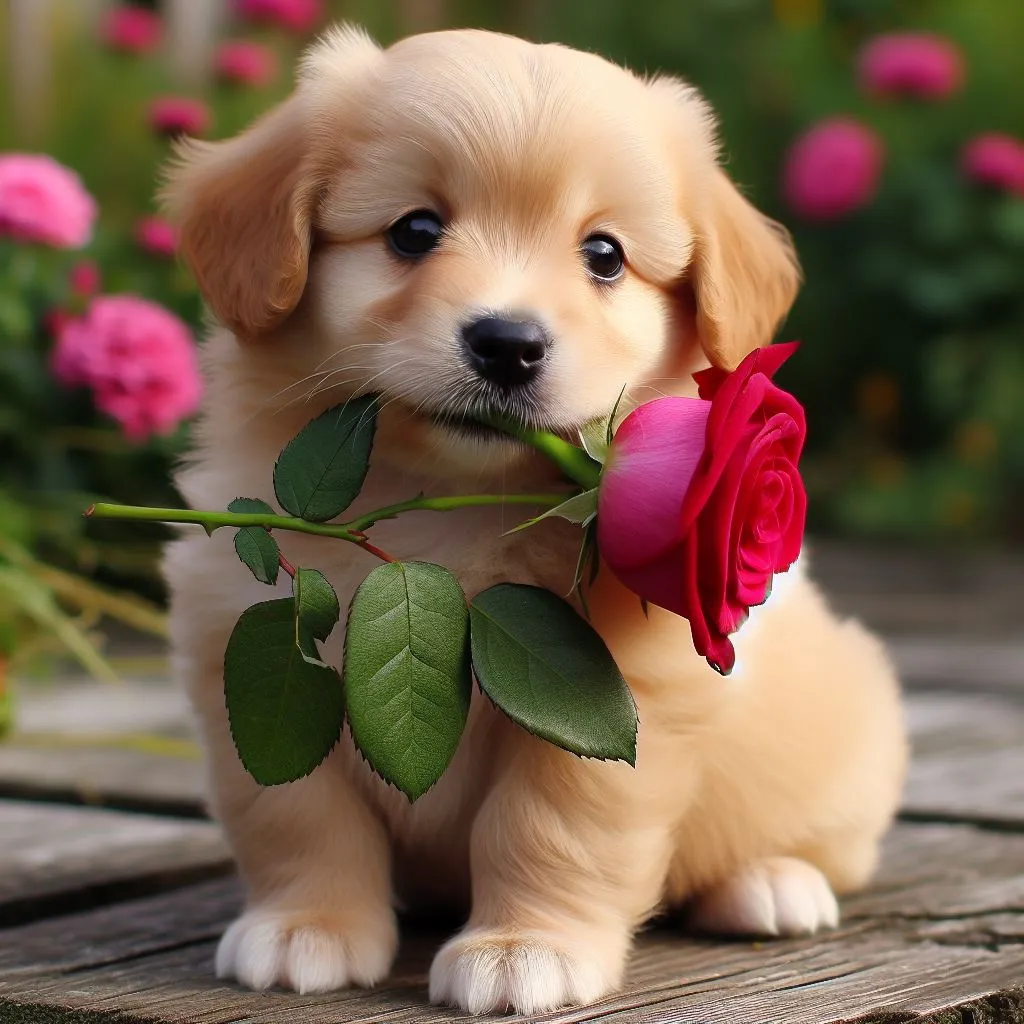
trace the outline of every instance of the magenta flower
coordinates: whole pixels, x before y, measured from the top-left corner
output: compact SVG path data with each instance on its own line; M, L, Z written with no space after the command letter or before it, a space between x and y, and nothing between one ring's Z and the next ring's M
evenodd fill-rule
M98 210L94 200L85 189L77 174L46 155L7 153L0 155L0 237L9 236L18 241L41 243L58 248L81 248L89 242Z
M137 245L142 249L152 255L164 257L173 256L177 248L177 234L175 228L168 221L156 216L149 216L139 220L136 225L134 235Z
M52 372L64 386L85 386L92 390L97 408L117 421L129 439L140 442L153 434L166 434L197 410L202 389L194 343L186 324L162 307L133 295L96 297L83 317L70 320L61 325L51 363Z
M993 132L979 135L970 140L961 153L961 168L965 176L974 183L1006 191L1024 197L1024 142L1009 135Z
M110 48L124 53L143 54L155 50L161 43L163 27L162 21L158 14L148 9L132 6L120 6L110 9L101 25L101 38Z
M90 260L82 260L75 264L69 272L68 281L72 294L79 298L89 298L98 291L100 284L100 273L97 264Z
M962 85L964 78L964 65L960 50L949 40L936 34L907 32L882 35L871 40L861 51L858 62L859 80L864 91L875 96L909 96L925 99L942 99L951 95Z
M149 108L149 123L153 130L166 136L189 135L201 135L207 131L211 123L211 114L209 109L203 102L182 97L164 96L153 101Z
M243 18L250 21L271 24L298 33L307 33L321 20L323 7L322 0L236 0L236 11Z
M220 78L226 81L244 85L255 86L265 85L274 79L277 73L277 62L275 53L267 47L249 40L235 40L223 43L216 53L215 62L216 71Z
M876 192L883 159L883 146L878 136L865 125L850 119L837 118L823 121L811 128L793 144L786 158L782 179L783 194L789 206L799 215L809 220L826 221L842 217L869 203Z
M712 368L696 374L699 398L665 397L638 407L622 422L613 439L599 486L597 525L600 554L614 574L641 598L688 618L695 650L721 672L729 673L736 658L729 636L745 622L750 608L766 601L774 574L788 569L800 554L806 513L806 493L797 467L804 443L805 419L801 403L770 380L797 345L788 343L755 350L731 373Z

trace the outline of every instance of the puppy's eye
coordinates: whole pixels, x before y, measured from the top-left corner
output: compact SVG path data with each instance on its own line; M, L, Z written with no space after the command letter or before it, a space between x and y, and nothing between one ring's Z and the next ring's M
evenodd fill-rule
M423 209L408 213L395 222L385 233L392 250L401 257L411 259L421 257L434 248L440 241L443 231L443 225L439 217L431 211Z
M623 251L619 243L612 236L596 234L586 238L580 247L590 273L597 281L610 282L617 280L623 273L625 268Z

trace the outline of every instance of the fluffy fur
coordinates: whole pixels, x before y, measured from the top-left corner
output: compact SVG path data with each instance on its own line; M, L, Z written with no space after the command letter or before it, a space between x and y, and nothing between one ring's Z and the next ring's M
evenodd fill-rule
M416 35L384 51L355 29L329 32L306 56L293 96L234 140L188 144L170 174L166 198L181 228L181 247L218 322L203 348L208 395L180 488L192 506L219 508L238 495L270 498L272 461L285 442L314 415L353 394L380 391L386 400L367 484L352 513L416 494L550 487L554 475L541 458L436 421L484 406L489 394L460 355L458 327L473 313L509 311L542 319L555 340L541 383L502 408L565 432L611 407L625 382L632 402L690 390L689 373L710 361L727 368L770 339L798 288L798 270L786 234L747 203L718 166L711 112L691 88L672 79L645 81L590 54L474 31ZM217 973L257 988L280 984L307 993L375 983L387 976L397 945L396 907L456 907L469 915L465 927L438 952L430 974L430 996L476 1012L512 1009L529 1014L597 999L620 985L634 930L661 909L712 933L797 934L836 924L836 893L864 884L898 800L906 753L896 683L881 646L856 623L837 621L803 573L793 570L738 636L739 669L723 680L694 654L686 622L654 608L645 620L637 600L603 572L590 598L592 615L636 695L641 723L637 767L577 759L527 735L477 698L455 762L437 786L413 806L371 774L346 737L310 778L263 790L243 771L231 746L223 697L222 658L229 631L242 609L268 594L238 566L228 535L193 532L172 543L167 555L176 671L189 687L208 751L214 810L225 826L249 892L248 908L219 945ZM375 528L373 539L402 558L434 560L453 568L470 594L505 578L568 591L579 531L561 523L506 537L494 509L406 516ZM319 567L346 599L374 562L352 545L291 534L281 538L291 562ZM446 220L442 245L418 262L400 261L382 235L404 213L426 206ZM587 275L578 246L598 230L622 241L628 270L614 285L598 285Z

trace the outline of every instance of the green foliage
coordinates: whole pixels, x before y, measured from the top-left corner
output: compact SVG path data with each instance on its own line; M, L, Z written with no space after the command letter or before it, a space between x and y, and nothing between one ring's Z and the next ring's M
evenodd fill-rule
M232 737L245 769L262 785L282 784L306 776L323 761L339 738L344 712L341 682L337 670L312 663L303 656L296 642L294 602L290 597L256 604L243 612L230 636L224 659L225 697Z
M483 691L505 714L532 733L582 756L636 762L637 708L623 678L600 636L564 601L545 589L503 582L476 596L470 607L473 669Z
M455 577L441 566L419 562L392 562L375 568L359 587L353 600L346 630L344 679L347 713L354 740L373 769L415 801L439 779L454 755L468 715L471 684L468 637L468 614L462 589Z
M337 595L322 573L314 569L298 568L293 579L293 589L295 624L295 642L303 658L309 663L326 667L315 641L325 642L340 618L340 607Z
M376 398L370 396L351 401L327 411L309 423L283 450L274 468L274 490L280 504L289 514L313 522L328 521L343 512L358 494L366 475L376 422Z
M377 774L415 801L437 782L454 756L468 717L473 671L489 699L521 727L577 755L635 762L637 721L635 704L602 639L565 601L540 588L504 583L479 594L469 609L459 581L443 566L418 561L400 562L368 545L387 562L370 572L354 593L347 617L343 685L321 649L340 619L340 602L332 586L319 570L291 566L268 531L292 527L260 499L236 498L228 513L265 515L271 521L237 530L235 547L240 560L262 581L270 582L270 554L293 576L292 597L250 606L239 619L229 641L224 663L225 695L232 735L244 766L264 786L292 781L314 770L338 739L345 714L356 746ZM281 504L311 509L316 516L352 500L363 479L372 444L373 401L341 405L313 421L286 448L274 469ZM596 551L593 541L595 492L579 494L584 510L556 506L567 519L585 525L583 568ZM336 525L340 539L367 547L365 534L348 524ZM361 518L363 524L399 514L391 505ZM227 525L223 513L196 513L205 525ZM480 503L480 496L445 499L447 508ZM559 466L567 453L558 448L553 459ZM274 547L259 550L264 536Z
M268 531L260 527L246 527L237 530L234 539L235 551L242 562L247 565L259 582L272 585L277 581L279 569L279 549L277 543Z

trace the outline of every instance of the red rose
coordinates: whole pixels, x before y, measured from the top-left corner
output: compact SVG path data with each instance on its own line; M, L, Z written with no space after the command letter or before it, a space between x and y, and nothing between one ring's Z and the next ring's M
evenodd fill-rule
M644 599L688 618L696 651L720 672L729 673L736 658L729 636L743 624L750 608L767 600L773 575L789 568L799 555L805 523L806 493L797 467L805 437L805 415L799 402L770 379L797 347L794 343L754 350L732 374L714 368L695 374L700 398L665 398L640 406L625 419L613 439L599 488L597 525L600 554L617 577Z

